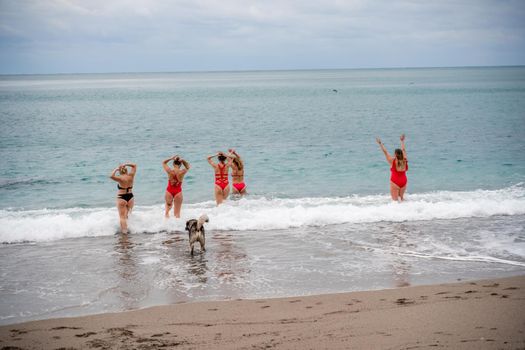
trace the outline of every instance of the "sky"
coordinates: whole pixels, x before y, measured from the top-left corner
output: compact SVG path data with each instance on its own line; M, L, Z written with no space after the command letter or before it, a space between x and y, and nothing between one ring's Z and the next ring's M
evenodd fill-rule
M317 69L525 65L525 0L345 0L216 0L0 0L0 74L207 71L295 69Z

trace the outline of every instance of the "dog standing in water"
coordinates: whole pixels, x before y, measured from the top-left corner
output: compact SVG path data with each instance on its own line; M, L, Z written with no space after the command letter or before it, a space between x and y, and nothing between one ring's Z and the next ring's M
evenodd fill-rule
M201 253L205 251L205 235L204 222L210 222L206 214L200 216L199 220L191 219L186 222L186 229L189 233L189 238L190 252L193 257L194 251L194 244L198 241L200 244Z

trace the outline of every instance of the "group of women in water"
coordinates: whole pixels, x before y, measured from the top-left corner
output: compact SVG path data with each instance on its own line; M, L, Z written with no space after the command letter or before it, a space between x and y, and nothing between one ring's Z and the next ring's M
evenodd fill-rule
M213 167L215 174L214 194L217 205L220 205L223 201L227 199L230 193L229 178L229 171L231 168L232 185L234 194L241 196L247 193L244 178L244 162L240 156L234 149L230 149L228 153L218 152L217 154L207 157L208 163ZM191 167L190 163L177 154L163 161L162 166L168 177L168 182L165 194L165 217L169 219L169 213L173 206L173 215L179 219L183 200L182 185L185 176ZM127 220L130 212L132 211L134 204L132 189L137 167L134 163L121 164L111 172L110 178L117 182L117 208L119 213L121 232L128 233ZM217 158L217 163L212 159ZM170 161L172 166L169 165Z
M244 162L234 149L230 149L228 153L219 152L207 157L208 163L213 167L215 175L214 194L217 205L221 204L230 195L229 176L229 168L231 171L233 193L241 196L246 194L246 185L244 181ZM168 183L165 194L165 217L169 219L169 214L172 207L174 216L179 219L183 200L182 187L183 179L191 167L190 162L177 155L163 161L162 166L168 177ZM128 233L127 218L133 207L134 203L132 188L137 165L132 163L128 163L120 165L112 171L110 178L118 183L117 204L120 220L121 233ZM391 173L390 182L390 190L392 201L403 201L407 185L406 171L408 170L408 164L405 145L405 135L400 135L401 148L395 149L394 156L390 155L384 145L379 138L375 138L390 166ZM213 159L217 157L217 163ZM172 161L172 166L168 165Z

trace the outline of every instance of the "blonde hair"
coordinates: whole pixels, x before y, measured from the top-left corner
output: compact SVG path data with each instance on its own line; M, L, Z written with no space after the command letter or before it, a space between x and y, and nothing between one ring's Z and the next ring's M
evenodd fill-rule
M396 166L399 170L399 168L404 168L406 163L404 157L403 153L401 149L395 149L395 154L397 162L396 161Z
M243 169L243 164L242 160L239 159L241 158L233 158L233 161L236 165L239 171L242 171Z

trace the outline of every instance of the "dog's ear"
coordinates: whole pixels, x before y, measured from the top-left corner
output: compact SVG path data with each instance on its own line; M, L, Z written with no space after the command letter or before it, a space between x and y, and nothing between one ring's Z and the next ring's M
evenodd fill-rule
M191 220L188 220L186 223L185 231L186 230L190 231L188 230L190 230L190 226Z

